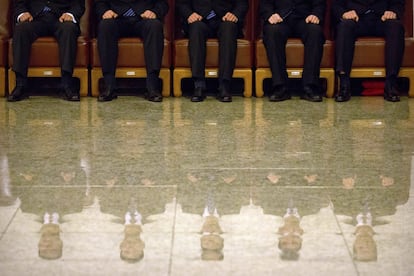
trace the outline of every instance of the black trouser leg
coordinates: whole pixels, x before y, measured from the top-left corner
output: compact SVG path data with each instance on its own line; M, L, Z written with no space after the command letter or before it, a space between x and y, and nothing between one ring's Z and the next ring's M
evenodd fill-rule
M115 87L116 83L115 78L115 74L118 56L118 50L119 28L116 19L104 19L106 20L101 20L98 26L98 34L97 41L99 54L102 70L106 85L111 87Z
M320 25L314 24L309 24L305 22L302 24L298 24L298 29L301 35L301 38L304 45L304 66L303 70L302 79L303 85L314 85L319 86L320 66L322 58L323 50L323 45L325 40L322 28Z
M142 25L139 28L141 34L139 35L143 38L144 44L144 56L146 65L147 77L147 89L160 91L159 82L159 74L162 62L164 44L163 25L161 21L155 19L153 20L143 20L138 23Z
M336 67L335 71L338 73L343 72L348 76L350 75L354 53L355 45L355 41L356 37L355 30L357 26L356 22L352 20L343 20L338 24L337 29L337 33L335 43Z
M205 80L205 70L206 48L206 41L208 37L209 29L208 25L205 22L200 21L189 24L189 53L190 63L192 72L192 76L196 81Z
M218 32L219 46L219 80L221 85L224 82L228 85L232 78L236 60L237 50L237 41L238 27L236 23L230 22L221 22Z
M287 40L290 34L290 30L288 25L282 23L280 24L266 24L263 29L263 40L267 55L272 74L272 86L285 85L287 84L288 77L286 69L286 51L285 49Z

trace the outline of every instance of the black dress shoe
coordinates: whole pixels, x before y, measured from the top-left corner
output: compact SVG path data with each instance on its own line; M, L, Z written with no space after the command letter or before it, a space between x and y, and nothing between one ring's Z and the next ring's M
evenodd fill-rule
M145 97L148 101L157 102L162 102L163 98L160 92L156 90L150 90L146 93Z
M272 91L269 97L269 101L274 102L284 101L292 98L288 91L286 86L284 85L280 85L278 86L273 87Z
M199 87L198 87L194 89L193 96L191 98L191 102L201 102L206 98L204 89Z
M335 96L335 101L338 102L345 102L350 100L351 96L351 90L349 85L341 85L339 90L337 94Z
M14 102L23 100L24 99L29 97L28 92L26 87L22 86L16 86L13 90L11 94L9 95L7 100L10 102Z
M62 90L62 97L64 100L71 101L80 101L80 99L79 90L73 91L76 89L69 87L63 87Z
M384 99L391 102L399 102L400 100L399 94L395 86L389 86L387 84L384 90Z
M232 102L232 97L231 93L226 89L222 88L220 90L219 88L219 92L217 98L220 102Z
M112 100L117 98L117 94L116 96L114 89L110 87L107 87L103 92L99 94L98 98L98 102L103 102L112 101Z
M322 102L323 100L322 96L320 94L320 90L318 86L314 85L306 85L304 88L301 98L302 99L313 102Z

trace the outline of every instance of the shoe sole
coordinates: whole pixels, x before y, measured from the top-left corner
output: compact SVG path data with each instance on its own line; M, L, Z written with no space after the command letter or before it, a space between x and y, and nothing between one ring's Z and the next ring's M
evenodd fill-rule
M322 99L314 99L305 97L301 97L301 99L311 102L321 102L324 100Z
M286 97L274 99L271 99L269 98L270 103L271 102L279 102L289 100L291 99L291 96L286 96Z

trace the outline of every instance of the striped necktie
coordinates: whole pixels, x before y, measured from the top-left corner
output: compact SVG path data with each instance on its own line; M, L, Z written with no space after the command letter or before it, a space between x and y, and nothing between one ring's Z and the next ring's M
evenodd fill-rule
M209 20L215 17L216 16L216 12L215 14L214 10L211 10L210 12L206 17L207 20Z
M132 17L136 16L136 13L132 10L134 9L130 8L122 15L125 17Z
M42 11L42 12L46 13L52 11L50 10L52 9L47 6L45 6Z

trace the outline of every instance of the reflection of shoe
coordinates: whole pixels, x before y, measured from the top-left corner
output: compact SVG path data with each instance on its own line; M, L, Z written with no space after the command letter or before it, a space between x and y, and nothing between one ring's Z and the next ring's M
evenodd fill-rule
M194 90L193 95L191 98L191 102L202 102L205 98L205 93L204 89L200 87L196 87Z
M232 96L230 92L225 88L221 88L220 90L219 88L219 92L217 98L220 102L232 102Z
M157 102L162 102L163 98L160 92L161 91L153 90L149 90L146 95L145 97L148 101Z
M279 85L274 87L273 87L271 95L269 97L269 101L274 102L284 101L290 99L291 99L291 97L285 85Z
M393 85L386 85L385 89L384 90L384 99L391 102L399 102L400 100L399 94L395 86Z
M13 90L11 94L9 95L7 100L10 102L14 102L23 100L24 99L29 97L28 94L27 88L24 86L16 86Z
M76 89L67 86L62 88L62 96L64 100L71 101L80 101L80 98L79 91L73 91Z
M321 95L320 94L319 87L318 87L315 85L307 85L304 87L303 94L301 97L301 99L302 99L313 102L322 102L323 100Z
M103 92L99 94L98 99L99 102L113 101L112 100L117 98L116 94L115 93L113 88L111 87L107 87Z

